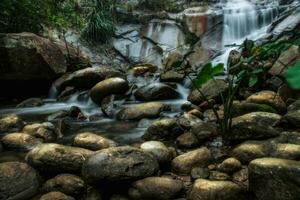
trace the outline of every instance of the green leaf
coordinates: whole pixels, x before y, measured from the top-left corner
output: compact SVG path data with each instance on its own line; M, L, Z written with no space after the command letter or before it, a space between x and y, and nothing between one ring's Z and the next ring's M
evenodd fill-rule
M293 89L300 89L300 61L297 62L292 66L288 68L285 74L285 77L289 86Z
M213 66L211 63L207 63L209 64L204 65L201 71L198 73L197 77L194 82L195 84L198 88L200 87L207 82L212 79L213 79L214 76L223 72L224 70L224 64L219 64L214 67Z
M234 83L238 83L239 82L246 76L247 72L245 69L243 70L241 70L237 75L235 81L234 79Z
M213 64L209 63L205 65L204 65L200 72L198 74L196 80L195 78L195 83L196 87L200 88L201 86L207 82L212 79L212 65Z
M259 68L261 69L256 69L251 72L253 74L258 74L264 71L262 70L264 69Z
M256 74L252 74L250 77L249 82L248 86L249 84L249 87L253 87L258 81L258 76Z

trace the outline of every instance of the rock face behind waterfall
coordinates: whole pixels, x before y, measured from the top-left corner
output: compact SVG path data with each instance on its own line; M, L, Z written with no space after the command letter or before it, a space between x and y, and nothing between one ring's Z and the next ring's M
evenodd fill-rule
M42 92L47 91L53 80L54 80L67 71L67 62L65 57L65 53L61 46L46 39L38 36L32 33L10 33L6 34L0 34L0 82L9 84L9 90L2 91L2 94L10 92L12 96L23 94L39 92L39 88ZM37 83L39 87L35 87Z

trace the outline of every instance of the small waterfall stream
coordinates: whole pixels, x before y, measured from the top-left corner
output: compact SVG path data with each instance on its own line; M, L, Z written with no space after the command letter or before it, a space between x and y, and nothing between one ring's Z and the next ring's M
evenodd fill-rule
M226 63L229 53L234 47L226 47L226 45L234 44L241 44L247 38L252 39L256 39L266 33L267 27L278 15L278 5L277 1L267 5L258 5L246 0L229 0L222 4L223 20L222 51L221 55L212 60L213 63ZM128 140L140 138L150 121L148 120L143 120L139 123L135 122L116 122L112 119L105 118L103 115L96 121L91 121L77 122L74 126L80 127L80 131L98 131L105 135L113 134L114 139L123 138L120 140ZM24 115L39 115L44 116L48 114L75 106L80 107L86 116L101 115L101 109L92 102L87 95L80 93L75 93L67 102L56 102L52 100L45 100L45 104L40 107L16 109L4 109L0 110L0 114L9 113L14 113ZM179 45L182 45L181 38L183 33L178 29L173 30L174 24L166 20L163 25L154 20L147 28L145 36L149 39L160 44L162 49L175 48ZM118 40L114 41L116 47L120 48L125 53L132 53L133 56L138 56L147 57L148 54L153 53L151 42L138 40L130 40L131 36L134 38L136 33L136 29L141 27L130 27L134 31L130 31L127 25L124 30L129 38L123 39L123 43L118 43ZM174 108L172 113L166 113L166 116L173 116L180 112L180 106L186 101L189 90L181 84L176 84L177 91L181 94L181 98L172 100L164 101L169 104ZM134 82L136 85L140 86L158 81L157 77L150 78L150 80L128 77L130 82ZM120 103L124 106L137 103L136 99L130 98ZM52 88L51 98L55 97L55 88ZM155 59L160 58L154 51ZM160 64L161 60L155 60Z

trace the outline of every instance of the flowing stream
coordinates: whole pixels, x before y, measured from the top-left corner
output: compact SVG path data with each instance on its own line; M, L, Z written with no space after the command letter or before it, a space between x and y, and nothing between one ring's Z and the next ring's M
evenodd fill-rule
M11 108L1 109L0 114L9 113L15 113L21 115L27 120L37 121L46 118L46 116L57 111L66 110L72 106L77 106L81 108L83 112L88 118L93 116L94 120L80 121L72 122L72 126L69 137L73 136L74 132L87 131L91 131L105 135L122 143L127 143L137 141L144 132L151 121L146 119L139 122L117 122L113 119L109 119L103 116L101 109L92 102L88 96L86 91L74 94L65 102L56 102L53 98L55 95L55 88L52 88L50 98L44 100L45 104L43 106L31 108L19 108L21 109ZM250 1L244 0L229 0L225 3L221 3L222 7L223 17L222 53L211 62L216 63L226 63L230 51L237 47L226 47L226 45L235 44L241 44L246 38L253 39L257 39L265 34L268 26L271 22L275 20L278 14L278 5L277 0L265 5L256 5ZM170 21L166 21L161 24L154 20L145 31L147 38L159 43L164 44L161 48L165 49L174 48L182 43L178 39L178 34L181 39L183 33L176 29L174 33L170 27L175 26ZM149 43L145 43L145 41L137 40L133 43L131 39L125 43L118 43L118 41L114 41L115 45L126 53L131 53L135 56L141 56L145 58L152 53L156 56L153 58L158 59L157 54L150 48ZM181 96L179 99L164 101L172 106L172 111L168 113L164 113L165 116L174 116L180 112L180 106L186 101L189 90L187 87L188 84L177 84L176 87ZM150 78L138 78L128 77L129 81L139 86L159 81L158 76L154 76ZM123 106L129 106L138 102L132 97L125 100L116 101L116 104ZM137 28L128 26L124 27L124 30L127 31L131 28ZM135 35L134 31L127 34ZM65 139L63 140L68 140L68 135ZM157 62L161 62L159 59Z

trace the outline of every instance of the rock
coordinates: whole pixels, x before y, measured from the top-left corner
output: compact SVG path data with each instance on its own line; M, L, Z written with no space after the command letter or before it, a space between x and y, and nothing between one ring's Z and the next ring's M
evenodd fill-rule
M3 146L0 140L0 153L3 152Z
M15 107L20 108L33 107L37 107L43 105L43 100L40 98L30 98L28 99L23 101Z
M114 147L118 145L113 141L99 135L88 132L84 132L86 133L80 133L75 136L73 144L75 146L88 149L95 151L111 147Z
M187 58L186 58L189 64L192 68L197 69L197 67L202 66L207 63L208 63L211 58L214 54L214 52L209 48L203 47L200 41L195 44L193 44L193 48L191 54L188 55Z
M36 147L29 152L26 157L26 161L32 166L42 172L47 173L79 173L81 169L83 163L93 152L89 150L81 148L75 147L66 146L58 144L54 144L48 143L50 144L42 144Z
M103 200L102 196L98 188L96 188L88 186L85 197L84 196L83 200Z
M252 112L232 119L232 131L225 135L226 139L231 140L237 140L258 139L262 139L267 138L274 137L279 135L279 133L273 126L278 123L281 118L281 116L277 114L264 112Z
M183 113L184 114L180 116L177 120L180 126L185 129L188 130L190 130L192 126L196 124L197 123L199 123L203 121L196 116L190 113L185 113L187 112Z
M296 128L300 128L300 110L296 110L298 111L293 111L289 112L285 115L283 117L281 120L281 123L286 126L290 128L292 127Z
M76 200L73 197L65 195L64 193L53 191L55 192L52 192L45 194L42 196L41 197L39 200Z
M245 168L241 169L241 170L237 172L232 175L232 181L237 184L241 187L243 188L243 190L247 191L249 187L248 174L248 168Z
M191 176L193 179L197 179L202 178L200 179L205 179L209 177L210 173L208 169L209 168L196 167L194 168L193 168L191 172Z
M151 64L139 64L141 65L137 65L133 67L130 71L130 73L131 73L135 76L140 76L145 74L149 72L150 73L155 73L157 71L157 67Z
M173 69L174 65L176 65L177 62L182 61L184 56L183 55L182 53L176 50L171 52L170 52L164 60L163 59L163 63L164 65L166 70L170 70Z
M82 168L82 176L88 183L92 183L102 181L113 181L132 180L139 179L151 176L157 172L159 167L157 160L149 153L139 149L132 147L126 146L121 147L114 147L106 149L101 150L87 159L84 164Z
M3 90L2 94L8 93L12 95L23 94L27 93L32 94L40 92L40 88L49 88L51 82L67 71L67 63L64 55L58 45L45 38L40 37L32 33L9 33L0 35L0 62L1 74L0 81L7 84L11 83L9 90ZM34 86L38 83L39 87L28 87L30 86Z
M232 66L231 67L239 63L241 57L241 53L239 51L235 50L231 50L229 54L228 61L228 66Z
M239 145L232 150L231 155L239 160L243 163L247 163L257 158L265 157L268 156L269 152L269 149L267 145L262 141L247 141Z
M197 179L193 185L191 191L188 195L188 200L236 200L245 199L241 197L241 188L236 184L230 181L211 181L203 179Z
M210 99L219 100L220 96L221 93L225 92L228 88L228 86L225 81L221 80L216 80L216 82L212 80L202 86L200 89L204 95L208 100ZM202 103L204 100L200 93L196 90L194 90L196 89L192 90L188 97L188 100L194 104L197 104L195 105Z
M277 110L268 105L264 104L253 103L244 101L245 102L234 102L232 106L232 115L233 117L237 117L248 113L255 112L265 112L274 113L278 113Z
M218 135L218 132L216 124L212 123L208 123L200 122L201 123L196 123L196 124L192 126L191 132L196 136L199 141L199 142L203 142L214 137Z
M174 139L183 132L183 130L175 119L169 118L162 118L164 119L157 120L150 124L150 125L147 129L144 135L143 134L143 139L148 140L165 140Z
M24 126L24 122L16 115L7 115L9 116L5 116L1 118L0 119L0 134L7 133L16 132L20 131L23 127Z
M172 162L172 171L184 174L189 174L194 167L207 167L210 162L212 158L211 155L210 151L205 147L190 151L174 158Z
M114 95L110 95L106 97L101 101L101 109L104 115L106 115L108 117L113 118L115 113L114 106L115 108L114 103L115 96Z
M222 172L216 171L212 170L214 171L210 171L209 179L211 180L215 180L222 181L229 180L230 178L231 177L227 174Z
M294 111L300 110L300 100L296 100L296 101L289 105L287 109L288 113Z
M160 75L160 81L163 82L179 82L179 83L183 81L185 76L185 75L172 70L165 72Z
M191 148L195 147L199 144L199 140L197 138L194 134L190 132L187 132L183 134L178 137L177 136L176 143L177 143L179 147L186 148Z
M5 162L0 164L0 192L1 190L0 199L3 200L19 200L28 199L35 195L38 191L39 186L39 182L38 175L35 170L25 163L17 162Z
M219 171L231 174L241 169L242 167L241 162L238 160L234 158L228 158L222 162L218 167L218 169Z
M164 177L150 177L134 182L129 190L129 196L133 199L138 199L136 200L145 199L152 199L163 200L174 199L180 192L183 188L183 183L179 180L175 180L170 178Z
M66 101L72 97L70 96L76 92L76 88L71 86L69 86L67 87L63 90L62 90L58 96L57 95L57 100L60 101Z
M143 143L140 148L145 151L150 153L157 159L160 164L164 164L168 163L172 160L173 156L172 151L169 150L162 142L156 141L149 141Z
M281 99L280 95L272 91L261 91L259 92L254 94L248 97L246 100L248 102L261 104L265 104L270 106L274 108L280 113L285 113L286 111L286 106L285 102Z
M89 89L91 88L101 81L102 81L108 78L117 77L122 77L123 75L119 72L110 67L101 67L97 68L93 67L94 68L87 68L76 71L75 72L66 74L61 77L54 82L54 84L55 88L59 91L61 91L70 86L79 89Z
M275 146L271 152L270 152L272 157L286 159L296 160L300 160L300 145L294 144L275 144Z
M1 140L3 145L6 150L14 150L27 151L33 148L42 142L38 139L28 134L24 133L12 133L5 135Z
M134 94L134 95L138 100L145 101L163 100L170 99L175 99L180 97L180 95L175 89L168 85L161 83L153 83L139 88Z
M117 119L122 120L139 120L145 118L158 118L161 112L169 110L169 106L159 102L150 102L148 103L144 103L138 104L128 107L121 109L117 114Z
M56 191L61 192L67 195L74 196L72 197L81 196L83 193L85 188L85 184L83 180L79 177L75 175L69 174L60 174L51 179L47 180L43 185L42 187L42 191L46 193L50 192L54 192Z
M121 78L117 77L113 78L110 78L102 81L96 84L91 90L90 95L92 100L96 103L100 105L102 100L107 96L114 94L118 95L122 95L123 94L129 89L128 82L125 80Z
M283 52L281 54L277 60L269 71L270 74L274 76L284 76L287 66L292 66L296 61L300 59L300 50L299 46L295 45L292 45L290 48Z
M56 140L57 138L57 134L55 126L51 123L50 122L46 122L39 124L39 123L27 125L23 128L22 132L26 133L37 138L39 138L43 140L45 142L52 142Z
M272 158L260 158L252 161L249 165L249 189L254 192L255 196L259 199L264 200L274 199L272 200L294 200L299 199L300 189L300 161L295 161L282 159Z

